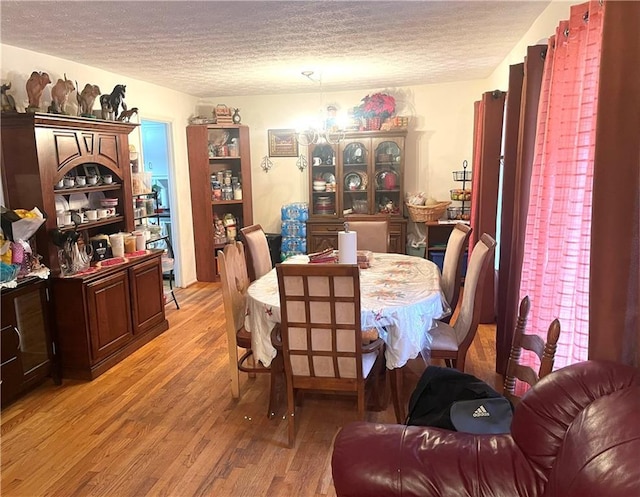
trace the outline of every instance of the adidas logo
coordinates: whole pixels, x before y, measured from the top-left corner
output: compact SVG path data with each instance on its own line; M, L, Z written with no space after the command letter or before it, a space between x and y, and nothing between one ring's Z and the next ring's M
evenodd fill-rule
M482 417L488 417L491 415L490 414L483 405L481 405L473 412L472 416L475 418Z

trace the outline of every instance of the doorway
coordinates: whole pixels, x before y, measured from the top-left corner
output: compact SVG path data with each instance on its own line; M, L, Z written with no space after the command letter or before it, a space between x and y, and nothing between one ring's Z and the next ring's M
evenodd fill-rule
M178 286L181 286L179 255L175 250L176 244L174 216L171 206L173 169L170 137L171 129L169 122L146 119L142 119L140 128L141 132L142 159L141 170L147 173L151 173L151 181L152 189L157 192L159 215L159 223L162 228L162 234L168 237L175 261L175 275Z

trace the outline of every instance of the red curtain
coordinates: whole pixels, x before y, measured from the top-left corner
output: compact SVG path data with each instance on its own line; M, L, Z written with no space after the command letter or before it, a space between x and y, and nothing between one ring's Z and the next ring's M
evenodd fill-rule
M556 355L555 368L587 359L589 326L589 279L593 182L598 81L602 34L603 8L597 0L572 7L570 20L561 22L554 37L550 38L545 65L538 117L536 142L525 236L525 257L523 262L520 296L529 295L532 303L527 330L545 337L548 326L555 317L560 319L562 329ZM529 355L522 362L536 363Z

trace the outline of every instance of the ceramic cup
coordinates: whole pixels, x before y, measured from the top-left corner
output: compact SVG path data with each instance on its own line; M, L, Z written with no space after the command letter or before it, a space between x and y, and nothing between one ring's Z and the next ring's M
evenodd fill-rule
M64 226L65 216L65 211L63 210L57 210L56 213L57 226L60 227Z
M94 209L91 209L84 212L88 221L94 221L98 219L98 211Z
M98 180L98 177L94 175L87 176L87 185L93 185L97 184Z
M313 165L316 166L321 165L322 163L322 159L319 157L313 157Z
M75 181L77 186L85 186L86 184L86 177L84 176L76 176Z
M64 211L63 216L63 225L68 226L72 224L72 218L71 211Z
M70 177L65 177L63 181L64 181L64 187L70 188L75 186L75 182L74 178Z
M108 217L109 213L108 209L98 209L98 217L99 219L103 219Z
M57 189L61 189L65 187L64 179L61 179L56 183L55 188Z
M108 175L103 175L102 178L104 184L111 184L113 180L112 175L106 174Z

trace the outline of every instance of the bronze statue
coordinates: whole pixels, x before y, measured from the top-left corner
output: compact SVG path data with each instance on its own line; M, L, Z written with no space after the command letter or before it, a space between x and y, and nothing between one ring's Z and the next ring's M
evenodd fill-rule
M13 96L8 94L7 91L11 89L11 81L7 84L1 84L1 108L2 112L15 112L17 111L14 98Z
M127 110L127 107L124 101L126 85L117 84L114 88L111 94L105 94L100 96L100 100L102 111L102 118L105 119L116 120L119 115L119 107L122 106L123 112Z
M76 90L74 83L66 78L66 74L64 74L64 80L58 79L56 84L52 87L51 92L52 101L49 107L49 112L56 114L66 114L64 108L68 99L68 95L73 91Z
M33 71L26 83L26 89L30 106L27 107L27 112L36 112L40 110L40 100L43 92L46 85L51 83L48 73Z
M96 85L86 84L82 92L75 94L78 102L78 115L85 117L94 117L93 113L92 113L95 100L101 93L101 89Z

